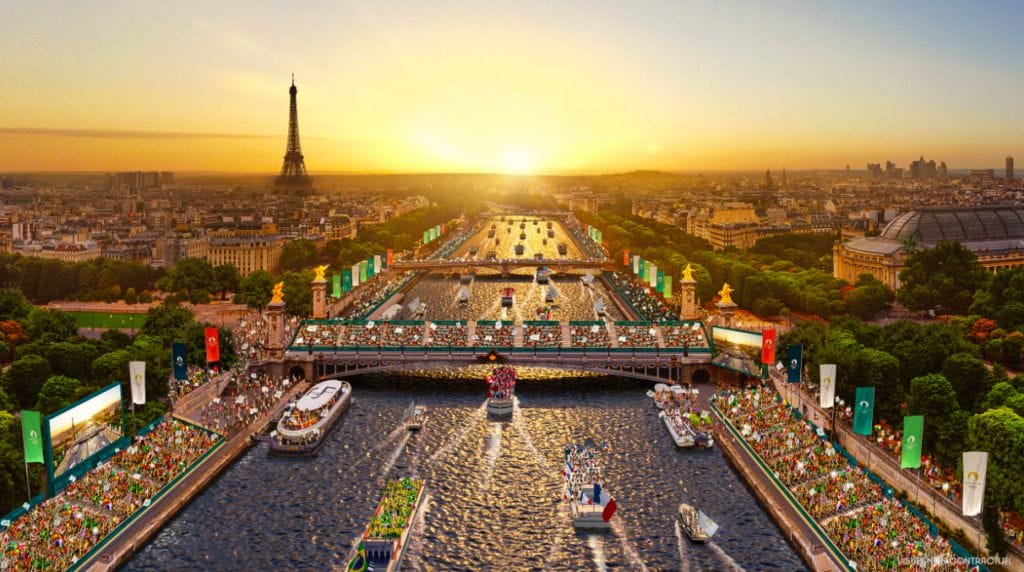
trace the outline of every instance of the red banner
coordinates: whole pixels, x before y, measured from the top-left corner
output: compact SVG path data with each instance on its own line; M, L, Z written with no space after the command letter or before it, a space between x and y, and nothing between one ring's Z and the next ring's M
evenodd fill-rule
M623 263L626 267L631 266L630 251L628 250L624 250L623 253Z
M389 269L393 264L393 250L391 249L387 249L386 252L386 264Z
M219 362L220 357L219 338L219 330L215 327L207 327L205 330L206 357L208 363Z
M775 360L776 342L776 329L762 330L762 355L761 360L762 364L773 364Z

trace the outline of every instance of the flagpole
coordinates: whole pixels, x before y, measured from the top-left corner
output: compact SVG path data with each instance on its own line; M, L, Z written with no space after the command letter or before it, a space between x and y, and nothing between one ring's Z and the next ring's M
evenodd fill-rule
M31 492L29 474L28 464L27 457L25 463L26 485L28 496L28 500L30 501L32 497Z

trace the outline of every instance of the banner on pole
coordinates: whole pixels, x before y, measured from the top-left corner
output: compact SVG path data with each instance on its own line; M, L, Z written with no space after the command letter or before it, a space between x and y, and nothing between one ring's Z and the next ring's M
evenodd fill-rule
M980 514L982 510L986 481L988 452L963 452L963 472L964 478L963 483L962 510L964 516L974 516Z
M664 285L663 294L664 298L668 299L672 299L672 276L667 274L664 278Z
M44 463L43 449L41 427L41 416L39 412L22 410L20 413L21 417L23 436L24 454L26 463Z
M623 265L625 266L629 266L630 264L630 253L628 249L623 251Z
M389 249L386 250L386 267L390 267L393 265L394 259L394 255L393 250L389 248Z
M218 362L220 359L219 336L219 330L215 327L206 327L205 332L206 357L208 363Z
M656 288L657 284L657 276L658 270L656 265L650 264L648 267L648 272L647 281L648 285L652 288Z
M775 354L777 334L776 330L774 329L767 329L762 331L762 337L761 360L762 364L772 365L775 361Z
M792 383L800 383L802 375L802 344L794 344L787 347L787 359L786 363L787 371L787 382Z
M373 266L375 274L380 274L383 269L382 263L382 259L381 255L374 255L373 260Z
M904 433L902 447L901 469L912 468L919 468L921 464L922 443L923 435L923 416L906 416L904 419Z
M365 259L359 263L359 275L360 283L365 283L368 279L368 263Z
M819 406L823 408L835 407L836 364L820 364L819 370L820 378Z
M342 286L343 292L347 293L352 290L352 272L351 268L347 268L342 270Z
M174 342L172 345L172 362L174 379L179 381L187 379L187 366L186 349L184 343L178 342Z
M353 288L358 287L361 283L360 279L361 271L360 272L361 264L357 263L352 266L351 272L352 278Z
M665 276L663 271L658 270L656 278L656 291L660 293L664 292Z
M130 383L132 398L132 403L143 406L146 402L146 397L145 376L146 362L142 361L130 361L129 366Z
M875 387L858 387L856 390L856 406L854 416L853 427L854 433L867 436L871 435L873 423L873 412L875 392Z
M337 298L341 298L341 276L338 274L332 274L332 297Z
M376 273L375 263L375 259L372 257L367 260L367 274L368 278L372 278Z

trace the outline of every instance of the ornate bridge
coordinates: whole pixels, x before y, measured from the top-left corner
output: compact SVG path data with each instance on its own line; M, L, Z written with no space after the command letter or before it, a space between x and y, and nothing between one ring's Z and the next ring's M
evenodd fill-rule
M408 270L416 270L433 271L484 268L498 269L505 273L509 272L512 268L518 268L544 266L556 271L565 271L571 269L586 269L615 270L619 268L612 260L525 259L516 259L486 260L466 260L462 261L450 260L395 261L389 268L399 271Z

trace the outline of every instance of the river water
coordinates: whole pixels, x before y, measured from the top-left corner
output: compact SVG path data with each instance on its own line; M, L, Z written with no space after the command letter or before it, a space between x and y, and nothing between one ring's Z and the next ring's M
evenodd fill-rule
M282 459L268 457L265 445L254 446L127 563L126 570L308 570L343 569L375 506L376 494L386 479L418 474L427 480L427 501L415 527L403 567L408 570L658 570L803 569L801 561L719 451L677 451L646 394L647 383L621 378L573 376L563 372L523 371L518 389L518 406L510 422L490 422L484 410L483 370L352 378L354 403L328 438L318 458ZM575 533L562 500L562 447L589 438L609 446L603 457L607 487L619 505L610 533ZM691 545L675 526L676 509L681 501L700 507L722 526L709 545ZM425 426L416 435L397 428L405 410L412 399L431 408Z

